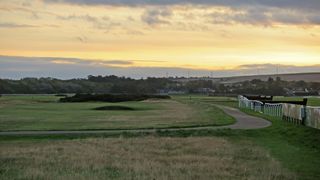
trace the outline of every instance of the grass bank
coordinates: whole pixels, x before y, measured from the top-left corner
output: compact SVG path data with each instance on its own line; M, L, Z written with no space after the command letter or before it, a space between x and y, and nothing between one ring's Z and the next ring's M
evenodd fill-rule
M242 139L249 140L269 151L271 155L281 162L286 167L293 172L297 173L299 179L320 179L320 174L319 170L320 164L320 130L300 125L296 125L286 122L281 119L244 109L240 109L244 112L250 115L261 117L272 122L272 126L263 129L253 130L237 130L218 134L218 135L227 136L235 142L237 142ZM318 98L310 98L308 104L309 105L316 105L320 102ZM216 97L211 97L211 103L220 104L213 102L222 99L228 100L230 98ZM237 107L237 101L233 102L227 103L222 103L222 105L233 107ZM207 102L210 97L198 97L196 101ZM299 100L302 98L288 98L286 97L282 100ZM277 99L281 97L276 97Z

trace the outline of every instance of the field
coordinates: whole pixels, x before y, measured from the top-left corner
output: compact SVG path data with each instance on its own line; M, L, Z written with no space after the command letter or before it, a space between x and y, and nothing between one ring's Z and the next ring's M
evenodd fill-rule
M148 100L140 102L106 103L98 103L94 102L82 103L59 103L57 97L53 96L5 96L0 99L0 131L19 130L70 130L93 129L131 129L181 127L217 125L224 125L233 123L234 119L219 109L213 106L198 106L186 100L181 101L171 100ZM93 110L95 108L104 106L122 106L134 109L133 111L120 110Z
M249 130L176 130L172 131L162 130L146 133L137 131L129 133L124 132L100 134L67 135L27 136L0 136L0 179L156 179L306 179L315 180L320 178L320 130L310 128L285 122L279 119L246 110L242 110L249 114L262 117L272 122L272 126L263 129ZM214 104L236 107L237 103L236 98L222 97L211 97L194 95L176 96L170 101L157 101L151 100L142 102L120 103L116 104L141 109L136 111L96 112L102 113L100 117L107 117L111 115L119 120L125 115L133 119L121 122L126 123L132 121L139 122L142 124L132 124L127 128L164 127L162 123L170 127L177 126L202 125L198 122L213 122L217 125L232 123L234 120L217 108ZM23 97L2 97L1 101L0 121L7 124L0 130L10 129L10 122L4 119L3 113L8 117L12 116L12 120L23 118L21 112L30 111L29 118L35 117L31 114L41 114L48 111L48 115L42 115L46 122L50 122L51 116L57 118L50 109L54 107L55 111L64 109L66 116L59 121L67 127L70 116L79 115L79 126L67 128L79 129L98 126L93 126L98 121L92 121L88 118L92 108L108 105L108 103L61 104L56 102L56 97L42 96L38 97L21 96ZM182 108L189 118L176 119L180 122L176 124L170 116L178 118L178 113ZM146 127L145 123L149 123L149 113L159 116ZM27 129L21 121L14 121L20 129ZM43 128L53 128L52 124L43 124ZM90 121L85 128L81 126L81 122ZM125 127L119 123L111 128L120 128ZM27 127L37 127L37 120ZM109 128L109 125L104 124L103 128ZM3 111L3 109L10 110L10 113ZM140 117L143 121L134 120ZM72 111L65 108L74 108Z

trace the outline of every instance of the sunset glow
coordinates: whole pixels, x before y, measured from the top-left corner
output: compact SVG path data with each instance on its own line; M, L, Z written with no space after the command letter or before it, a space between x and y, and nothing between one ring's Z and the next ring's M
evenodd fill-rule
M95 0L91 1L75 0L37 0L31 1L13 0L0 2L0 55L7 57L40 57L73 58L82 59L88 61L101 61L113 67L145 67L182 68L214 71L233 70L241 69L241 65L254 64L278 64L282 66L319 66L320 58L320 15L318 9L320 1L309 1L314 4L302 6L298 1L294 1L290 4L265 3L261 0L256 0L256 4L248 4L241 0L236 4L218 1L184 1L180 0L170 3L156 0L153 4L148 1L129 1L123 0L117 1L109 0L103 1ZM50 61L57 64L75 64L64 59L65 60ZM123 61L131 63L107 63L110 61Z

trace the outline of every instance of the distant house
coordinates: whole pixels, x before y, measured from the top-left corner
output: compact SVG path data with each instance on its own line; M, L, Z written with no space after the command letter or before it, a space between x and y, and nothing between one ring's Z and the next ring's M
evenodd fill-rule
M187 92L182 90L178 91L171 90L169 91L168 92L169 95L173 95L186 94Z
M162 89L158 91L158 94L163 95L174 95L185 94L188 92L181 90L174 90Z
M319 94L319 92L312 90L311 91L307 89L303 89L291 90L287 89L287 93L285 93L289 96L318 96Z
M214 90L210 88L199 88L195 91L198 93L206 94L215 93L215 90Z

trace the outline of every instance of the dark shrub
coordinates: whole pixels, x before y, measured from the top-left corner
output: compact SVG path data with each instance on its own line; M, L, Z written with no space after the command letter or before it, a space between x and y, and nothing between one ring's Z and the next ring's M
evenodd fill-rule
M169 99L172 97L165 95L149 95L131 94L77 94L71 97L65 97L60 99L60 102L87 102L91 101L96 102L116 102L135 101L142 101L148 99Z
M102 107L98 107L93 109L96 110L123 110L132 111L136 109L130 107L124 106L104 106Z

